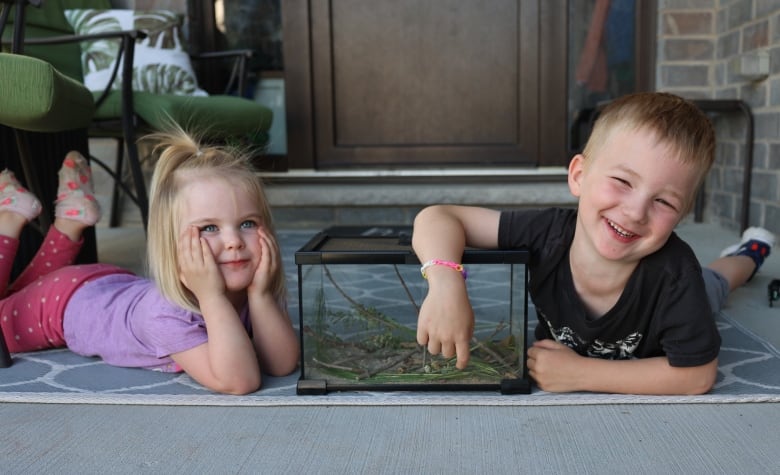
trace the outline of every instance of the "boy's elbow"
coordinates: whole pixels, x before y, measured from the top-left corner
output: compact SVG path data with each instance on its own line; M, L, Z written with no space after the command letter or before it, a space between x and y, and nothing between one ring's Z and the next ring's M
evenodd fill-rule
M432 220L436 220L443 216L449 216L459 207L455 205L445 204L428 205L417 213L414 219L414 224L415 226L419 224L428 222Z
M696 382L692 385L687 388L683 395L687 395L691 396L696 395L702 395L707 393L711 390L714 385L714 379L711 381L702 381Z
M435 214L441 210L441 205L432 205L424 208L417 213L414 219L414 227L416 227L421 223L425 222L430 219L429 215Z
M717 358L711 362L701 366L694 368L694 372L688 382L689 383L686 387L685 395L699 395L708 393L713 387L717 379Z

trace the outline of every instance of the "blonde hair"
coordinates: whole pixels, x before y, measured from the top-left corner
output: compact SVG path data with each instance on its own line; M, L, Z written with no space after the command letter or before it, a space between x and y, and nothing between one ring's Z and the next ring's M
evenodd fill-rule
M583 153L587 161L595 159L599 152L616 132L646 130L653 134L657 142L667 145L681 163L690 164L697 168L699 173L697 189L714 161L715 137L713 126L705 114L691 102L673 94L660 92L644 92L623 96L609 103L601 113L596 121Z
M150 276L164 297L183 308L200 313L197 299L181 281L178 267L177 244L180 232L178 215L181 207L179 201L180 190L186 185L187 176L195 175L223 178L233 186L246 190L253 197L261 212L262 224L277 242L271 214L261 181L251 163L251 153L240 148L214 145L201 145L199 137L189 134L179 127L172 124L169 131L150 134L143 139L154 143L154 154L159 154L150 185L147 264ZM278 302L286 303L286 290L282 266L280 264L272 280L272 292Z

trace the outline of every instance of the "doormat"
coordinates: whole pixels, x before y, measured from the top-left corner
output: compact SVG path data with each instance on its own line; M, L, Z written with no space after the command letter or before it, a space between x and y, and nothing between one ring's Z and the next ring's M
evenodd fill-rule
M396 392L347 392L300 396L296 395L297 373L282 378L264 377L263 389L246 396L221 395L208 391L185 374L174 374L110 366L98 359L81 357L65 349L15 354L13 367L0 369L0 402L31 403L236 406L325 406L432 405L504 406L634 404L739 403L780 402L780 354L776 348L751 334L727 316L721 315L717 321L723 340L719 361L718 381L710 394L694 396L652 396L585 393L555 394L533 389L530 395L502 395L497 392Z
M717 383L709 394L696 396L652 396L581 393L555 394L533 388L531 394L503 395L497 391L429 392L347 392L300 396L296 395L297 373L282 378L264 377L262 389L245 397L216 394L204 388L185 374L174 374L110 366L98 359L81 357L66 349L14 354L14 364L9 368L0 369L0 402L32 403L237 406L432 405L519 406L553 405L731 403L780 402L780 351L738 323L738 312L750 310L733 307L721 312L717 320L722 339ZM279 233L290 293L290 312L297 324L297 274L293 259L294 253L312 236L312 232L291 231Z

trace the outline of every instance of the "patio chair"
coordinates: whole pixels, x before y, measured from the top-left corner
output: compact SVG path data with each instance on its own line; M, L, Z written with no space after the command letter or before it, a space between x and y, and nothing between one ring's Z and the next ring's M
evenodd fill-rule
M148 202L145 180L141 164L142 160L136 141L139 134L166 128L172 121L190 131L202 134L209 140L246 143L260 147L266 144L272 119L272 111L267 107L243 97L247 61L252 55L252 50L238 50L207 53L188 57L195 60L223 60L230 57L234 62L233 72L222 94L203 96L138 90L142 59L137 54L137 41L168 41L160 31L143 31L139 28L126 29L116 28L98 33L78 34L66 16L66 11L91 9L90 15L129 12L133 10L112 10L109 0L35 0L42 3L39 8L28 8L25 15L24 54L44 59L68 76L83 83L91 71L83 68L86 60L91 68L106 50L97 51L94 56L82 57L82 46L91 41L113 41L119 44L115 47L116 57L107 62L113 65L104 75L106 79L98 90L92 88L96 106L94 117L89 129L89 137L109 137L118 140L118 153L114 170L105 168L115 179L110 215L110 226L117 226L120 221L120 190L139 206L144 227L148 219ZM122 149L125 149L132 182L132 189L124 184L122 177L123 167ZM228 94L232 89L237 89L238 96ZM103 162L91 157L98 165Z
M11 134L4 134L4 138L13 135L14 144L3 143L3 166L22 172L20 178L41 201L43 209L34 226L41 235L45 234L52 222L54 201L56 192L49 184L57 169L51 166L48 160L61 161L64 154L54 157L40 157L31 153L31 135L39 141L50 133L81 129L86 130L94 113L93 95L80 83L61 73L50 64L42 60L17 54L0 52L0 126L11 129ZM9 367L12 362L6 343L0 330L0 367ZM6 17L9 6L6 0L1 0L0 18ZM20 39L20 28L14 28L14 38ZM12 150L16 150L16 157L6 156ZM15 51L19 45L16 41L11 47ZM5 23L0 21L0 34ZM94 252L94 233L92 243Z

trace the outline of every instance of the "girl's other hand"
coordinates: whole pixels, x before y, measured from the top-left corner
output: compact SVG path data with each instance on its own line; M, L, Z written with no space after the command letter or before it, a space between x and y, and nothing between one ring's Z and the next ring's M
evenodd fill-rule
M258 227L257 232L261 250L261 256L251 284L249 290L251 292L256 292L261 294L269 292L275 275L278 269L280 251L276 242L269 232L263 227Z

